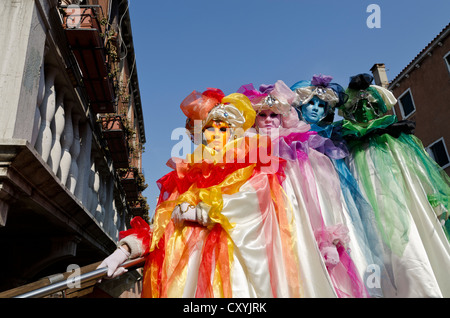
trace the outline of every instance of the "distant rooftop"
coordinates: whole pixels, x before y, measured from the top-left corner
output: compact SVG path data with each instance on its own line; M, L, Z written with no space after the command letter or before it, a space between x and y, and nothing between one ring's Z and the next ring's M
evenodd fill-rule
M443 39L447 37L450 31L450 23L442 29L442 30L433 40L429 42L427 46L419 52L416 56L391 82L389 86L390 90L398 82L416 66L419 63L430 54L433 48L440 43Z

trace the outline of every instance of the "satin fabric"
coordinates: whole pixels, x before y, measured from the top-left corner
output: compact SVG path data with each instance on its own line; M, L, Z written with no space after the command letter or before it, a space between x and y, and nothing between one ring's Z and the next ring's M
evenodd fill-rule
M333 282L328 272L320 252L307 208L309 204L315 204L309 200L305 200L301 190L304 185L300 178L290 177L296 175L294 171L299 172L299 168L296 162L292 161L287 164L286 170L293 172L288 174L283 186L293 207L294 215L295 233L297 236L299 260L302 260L300 271L301 270L302 277L306 277L304 284L305 297L318 298L336 298L338 296L334 288ZM321 227L321 223L319 223L318 227Z
M343 120L342 123L343 128L342 133L343 136L352 135L360 138L375 130L383 129L397 122L396 116L383 116L385 117L378 118L367 123L359 123L347 120Z
M273 85L260 85L259 91L254 88L253 84L242 85L236 92L246 95L250 100L254 109L258 113L264 110L271 109L276 113L284 116L288 115L291 109L291 105L296 102L297 96L283 81L279 80Z
M385 88L377 85L369 85L366 82L367 88L365 85L351 88L349 83L349 89L346 90L346 94L348 94L348 102L339 108L339 115L344 116L344 113L348 114L352 114L356 111L357 105L361 99L366 99L371 104L377 105L375 111L376 113L384 114L392 108L397 102L397 100L392 93L392 92Z
M158 181L162 191L155 214L146 264L144 268L143 297L305 297L304 278L301 271L301 261L296 253L298 241L293 234L294 228L292 207L280 184L280 180L284 180L282 159L272 158L271 163L276 162L276 166L266 163L242 160L241 164L220 162L216 154L209 153L207 160L198 162L176 159L169 163L176 169ZM212 223L206 227L193 223L185 222L183 226L177 227L171 219L171 213L175 205L181 202L188 202L195 205L200 201L210 206L209 213ZM249 147L238 148L229 145L221 155L225 156L227 152L244 155L244 159L249 158L251 152ZM131 235L142 230L138 227L125 233ZM251 144L248 140L234 141L244 146Z
M426 153L418 139L412 135L401 134L397 139L388 134L366 136L359 130L345 130L356 124L344 125L343 134L361 136L361 142L352 138L350 145L351 155L348 161L349 168L374 209L377 225L385 244L390 248L393 279L398 292L388 297L449 297L450 285L446 269L450 267L450 247L445 230L438 217L445 217L446 204L431 204L429 198L445 193L450 193L448 177L442 175L437 166ZM380 119L380 122L396 121L395 117Z
M308 274L311 279L310 293L315 295L320 294L324 297L353 297L364 298L370 296L364 284L353 259L349 254L346 222L341 201L339 179L329 158L312 148L311 145L317 145L317 139L322 139L321 145L325 144L325 138L319 136L314 132L307 132L297 128L291 129L281 129L282 136L275 141L275 152L288 162L285 170L286 178L283 186L288 194L291 202L295 205L295 223L297 227L297 235L301 236L300 241L307 241L307 236L313 235L314 245L316 250L309 246L303 246L298 252L308 258L310 263L319 262L312 268L303 268L311 270ZM337 247L338 261L334 266L325 266L323 257L320 257L322 248L326 249ZM341 234L333 237L332 231L336 229L346 229ZM323 281L321 290L315 290L316 281ZM338 148L330 153L339 153ZM339 241L336 247L334 239ZM334 293L331 293L330 288L334 289ZM307 251L307 255L303 254Z
M346 144L341 140L341 136L336 132L342 128L334 125L324 125L320 126L313 124L310 129L325 137L330 138L329 142L336 144L335 147L341 149L341 157L329 155L331 153L318 148L318 150L329 157L335 169L339 179L341 192L341 197L347 226L349 227L352 238L350 244L352 252L351 255L357 265L360 274L363 278L371 297L382 297L395 294L395 286L392 281L392 274L390 264L390 254L384 244L377 226L373 209L361 190L345 161L349 153Z
M297 93L300 99L300 103L303 105L307 103L315 96L316 96L322 100L327 102L333 108L339 100L339 99L336 93L333 89L326 87L317 87L313 86L299 87L295 88L295 84L293 90L293 91Z

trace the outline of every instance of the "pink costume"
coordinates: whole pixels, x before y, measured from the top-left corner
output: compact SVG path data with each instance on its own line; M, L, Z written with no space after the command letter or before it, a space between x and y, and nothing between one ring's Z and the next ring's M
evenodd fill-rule
M359 298L370 297L349 254L349 237L344 214L342 210L340 187L339 179L332 163L327 156L317 150L326 147L331 150L334 146L329 139L321 137L315 132L310 131L310 125L300 121L296 112L292 105L296 98L296 94L289 89L282 81L278 81L273 85L262 85L258 91L254 89L252 84L244 85L237 91L248 96L254 108L258 113L266 109L281 115L281 126L277 131L271 130L271 137L273 141L274 154L286 160L285 179L282 185L293 207L292 224L293 236L297 237L297 252L300 259L307 260L302 263L302 274L305 278L306 293L313 297L354 297ZM249 133L258 133L258 127Z

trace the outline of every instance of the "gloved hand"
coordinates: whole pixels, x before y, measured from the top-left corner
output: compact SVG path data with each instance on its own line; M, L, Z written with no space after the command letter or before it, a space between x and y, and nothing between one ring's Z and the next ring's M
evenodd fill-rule
M341 223L330 226L328 226L315 232L315 235L319 245L319 249L326 265L327 269L330 270L336 266L340 261L340 257L339 253L338 248L342 247L345 249L350 240L348 233L349 231L346 225Z
M324 246L320 247L320 251L324 259L326 267L330 270L336 266L340 261L340 257L335 244L331 244Z
M180 226L186 221L195 222L200 224L204 226L208 225L210 223L210 219L207 212L203 209L198 206L200 205L194 206L186 202L177 205L174 209L172 213L172 218L176 226Z
M99 268L108 267L107 276L106 278L110 278L111 279L119 276L123 274L128 271L128 270L123 267L118 267L122 264L129 258L130 254L129 252L125 250L121 245L118 249L102 261L102 263L96 268L98 269Z

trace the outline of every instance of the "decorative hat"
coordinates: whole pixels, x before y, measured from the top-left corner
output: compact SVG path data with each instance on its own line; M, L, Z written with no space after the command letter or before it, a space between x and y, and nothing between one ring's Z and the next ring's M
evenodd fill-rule
M366 73L362 73L351 77L346 93L349 97L346 103L340 107L339 114L345 118L353 118L353 114L356 110L360 100L367 100L368 106L372 108L377 115L386 113L388 111L395 105L397 101L392 92L385 88L377 85L372 85L373 77L372 75Z
M303 80L298 82L291 86L291 89L298 95L299 101L294 107L299 108L303 105L306 104L315 96L328 103L323 117L321 120L322 123L331 123L334 119L334 108L340 106L346 102L348 98L343 87L336 83L331 82L332 78L331 76L323 75L314 75L311 81Z
M298 82L291 86L291 90L292 90L298 95L299 99L299 106L307 103L315 96L324 101L327 102L330 107L329 111L333 111L334 107L338 107L346 102L348 97L346 95L344 90L342 86L336 83L331 83L332 77L325 75L314 75L311 81L302 80Z
M264 84L259 87L259 91L254 88L252 84L242 85L237 92L246 95L250 100L254 109L258 113L261 111L269 109L278 114L288 115L291 109L291 105L297 100L296 94L290 90L288 86L283 81L279 80L274 84L268 85Z
M195 143L194 138L195 121L201 121L201 130L211 121L216 120L228 123L235 133L239 132L235 128L241 128L242 132L253 126L256 114L252 107L249 99L245 95L238 93L233 93L227 96L219 89L215 88L208 88L202 93L195 90L184 99L180 105L180 108L187 117L186 124L186 128L191 136L191 138ZM196 132L201 134L201 131Z

